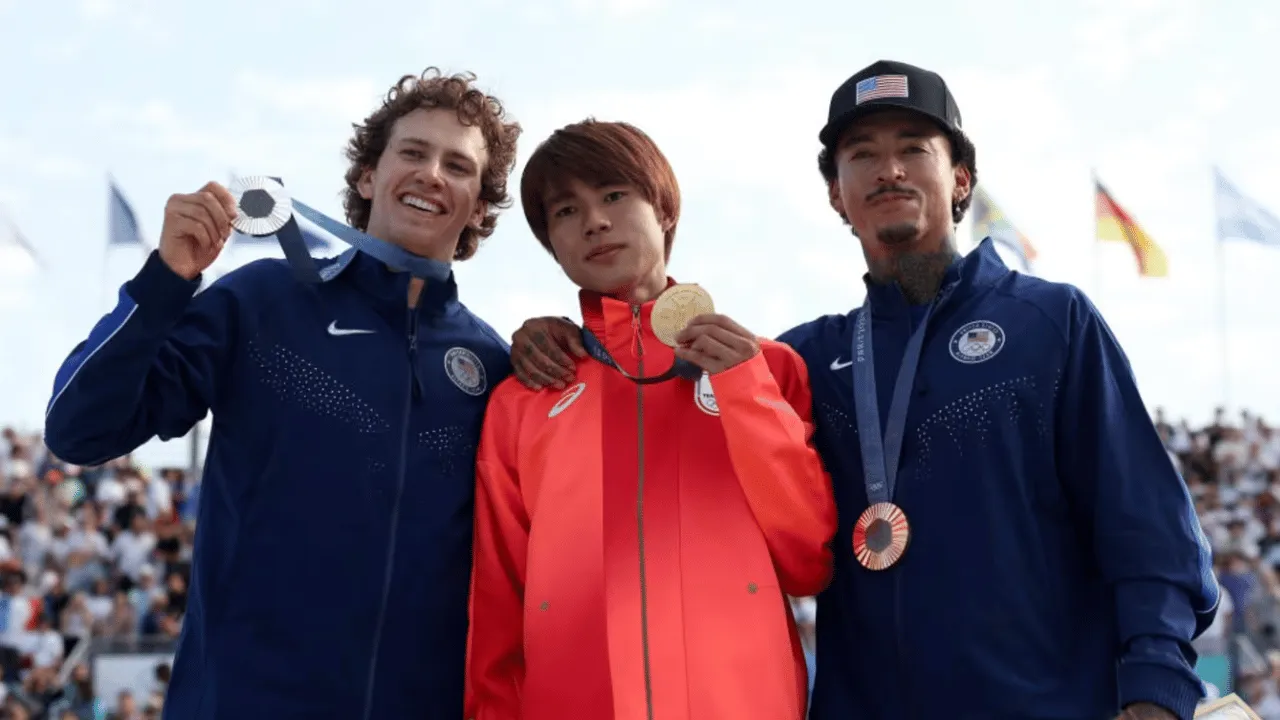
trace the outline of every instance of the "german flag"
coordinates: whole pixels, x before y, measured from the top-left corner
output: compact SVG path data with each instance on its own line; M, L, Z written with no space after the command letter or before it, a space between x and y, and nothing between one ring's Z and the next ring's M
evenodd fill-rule
M1146 233L1101 183L1095 180L1096 194L1095 204L1096 208L1097 239L1101 241L1129 243L1135 255L1140 275L1146 277L1165 277L1169 274L1167 260L1163 251Z

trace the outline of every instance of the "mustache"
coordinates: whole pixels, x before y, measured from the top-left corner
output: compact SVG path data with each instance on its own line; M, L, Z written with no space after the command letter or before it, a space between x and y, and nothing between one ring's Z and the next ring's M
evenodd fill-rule
M905 195L917 198L918 194L915 190L902 186L895 186L882 187L866 196L866 201L869 202L882 196L892 194Z

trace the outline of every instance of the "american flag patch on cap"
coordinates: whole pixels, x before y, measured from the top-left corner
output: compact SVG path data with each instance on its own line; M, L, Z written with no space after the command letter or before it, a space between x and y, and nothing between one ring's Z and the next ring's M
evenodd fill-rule
M885 98L908 98L908 78L904 75L881 75L862 80L855 86L855 104L859 105L868 101Z

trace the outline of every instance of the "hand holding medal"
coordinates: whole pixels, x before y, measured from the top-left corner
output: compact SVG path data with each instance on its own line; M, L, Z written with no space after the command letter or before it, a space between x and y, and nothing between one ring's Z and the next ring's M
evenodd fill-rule
M651 318L654 333L660 341L674 348L677 358L695 364L705 372L713 374L726 370L754 357L760 351L756 336L728 317L714 312L714 305L708 293L699 286L690 284L677 284L664 291L655 302Z
M195 193L172 195L166 203L158 250L161 259L175 273L188 280L194 280L216 261L230 235L236 212L236 202L228 190L215 182L210 182Z

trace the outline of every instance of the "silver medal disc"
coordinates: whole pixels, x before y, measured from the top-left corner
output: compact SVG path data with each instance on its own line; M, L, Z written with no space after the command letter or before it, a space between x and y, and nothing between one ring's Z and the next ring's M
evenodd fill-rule
M236 202L237 212L233 225L238 232L253 237L262 237L275 234L286 224L292 215L291 200L283 185L270 177L262 176L239 177L233 182L229 190Z

